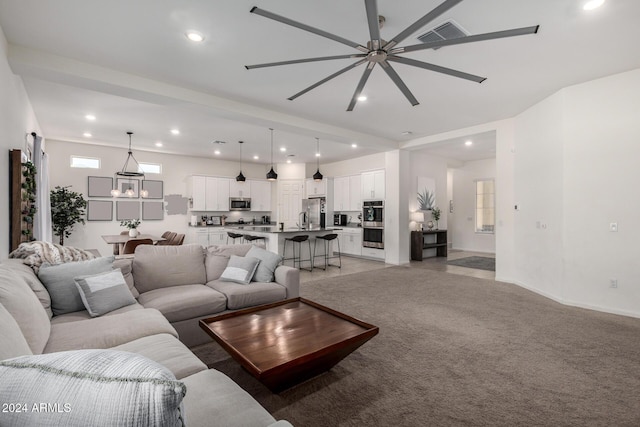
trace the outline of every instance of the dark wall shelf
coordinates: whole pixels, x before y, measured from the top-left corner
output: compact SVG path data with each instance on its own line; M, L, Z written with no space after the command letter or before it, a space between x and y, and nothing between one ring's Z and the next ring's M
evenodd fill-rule
M436 257L447 257L447 248L448 244L447 239L447 230L427 230L423 231L411 231L411 260L422 261L423 259L423 251L426 249L436 249Z

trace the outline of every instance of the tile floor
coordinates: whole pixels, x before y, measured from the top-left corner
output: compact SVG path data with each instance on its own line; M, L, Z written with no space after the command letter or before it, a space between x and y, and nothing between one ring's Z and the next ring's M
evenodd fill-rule
M439 257L426 258L422 261L412 261L404 266L411 268L421 268L486 279L495 280L495 272L456 266L448 265L446 261L471 256L476 256L495 257L494 254L479 253L455 250L450 250L447 258ZM384 262L348 256L342 256L342 268L330 267L325 271L319 269L315 269L311 272L301 270L300 279L301 282L307 282L317 280L328 277L332 277L385 268L393 266L392 264L385 264ZM337 258L331 261L337 263Z

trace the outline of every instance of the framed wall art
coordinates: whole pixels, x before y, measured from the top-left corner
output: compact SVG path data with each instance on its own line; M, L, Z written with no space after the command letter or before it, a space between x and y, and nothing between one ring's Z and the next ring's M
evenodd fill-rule
M116 201L116 220L120 221L124 220L133 219L140 219L140 201Z
M111 192L113 188L113 177L106 177L88 176L88 197L112 197Z
M87 201L87 221L113 221L113 201L92 200Z
M142 220L162 220L164 217L164 202L160 202L142 201Z
M157 180L142 180L142 189L148 191L147 199L162 199L164 195L163 194L163 181Z
M122 178L117 178L116 182L118 191L120 190L119 198L139 198L139 185L140 181L136 179ZM130 189L133 194L126 194Z

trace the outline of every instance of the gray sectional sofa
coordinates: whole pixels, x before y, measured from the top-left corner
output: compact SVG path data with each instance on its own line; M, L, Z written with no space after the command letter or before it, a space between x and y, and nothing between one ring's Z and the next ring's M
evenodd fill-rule
M276 266L274 281L242 284L219 280L231 256L244 257L252 245L202 247L198 245L179 246L139 246L133 259L116 259L111 267L120 269L136 302L96 317L83 310L54 315L56 308L47 289L30 267L15 259L0 262L0 361L26 356L85 349L106 349L135 353L156 362L169 371L186 386L186 394L182 402L187 426L288 426L288 421L277 421L248 394L222 373L206 367L187 347L211 341L198 325L200 319L223 312L299 296L299 270L284 266ZM0 413L0 426L4 424Z

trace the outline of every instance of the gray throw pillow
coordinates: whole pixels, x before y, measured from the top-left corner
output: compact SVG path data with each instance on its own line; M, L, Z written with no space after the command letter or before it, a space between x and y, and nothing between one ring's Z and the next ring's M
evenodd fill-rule
M282 260L282 256L276 253L268 251L262 248L254 246L247 252L246 256L255 258L261 260L254 275L252 281L263 282L270 282L274 281L274 276L275 270Z
M96 274L112 270L112 264L115 257L111 256L86 261L72 262L54 265L43 265L38 272L38 277L47 289L51 297L52 303L51 303L53 314L56 315L86 310L74 281L74 277Z
M240 257L232 255L227 266L220 277L220 280L234 282L242 284L249 284L260 262L258 259L249 257Z
M89 313L93 318L125 306L137 303L128 287L124 277L121 271L118 269L95 275L81 276L74 278L75 283L80 294L83 303Z
M176 378L167 368L139 354L110 350L77 350L22 357L0 361L0 401L20 404L20 410L0 412L0 425L41 426L117 426L121 427L146 426L184 426L183 399L186 393L186 386Z

